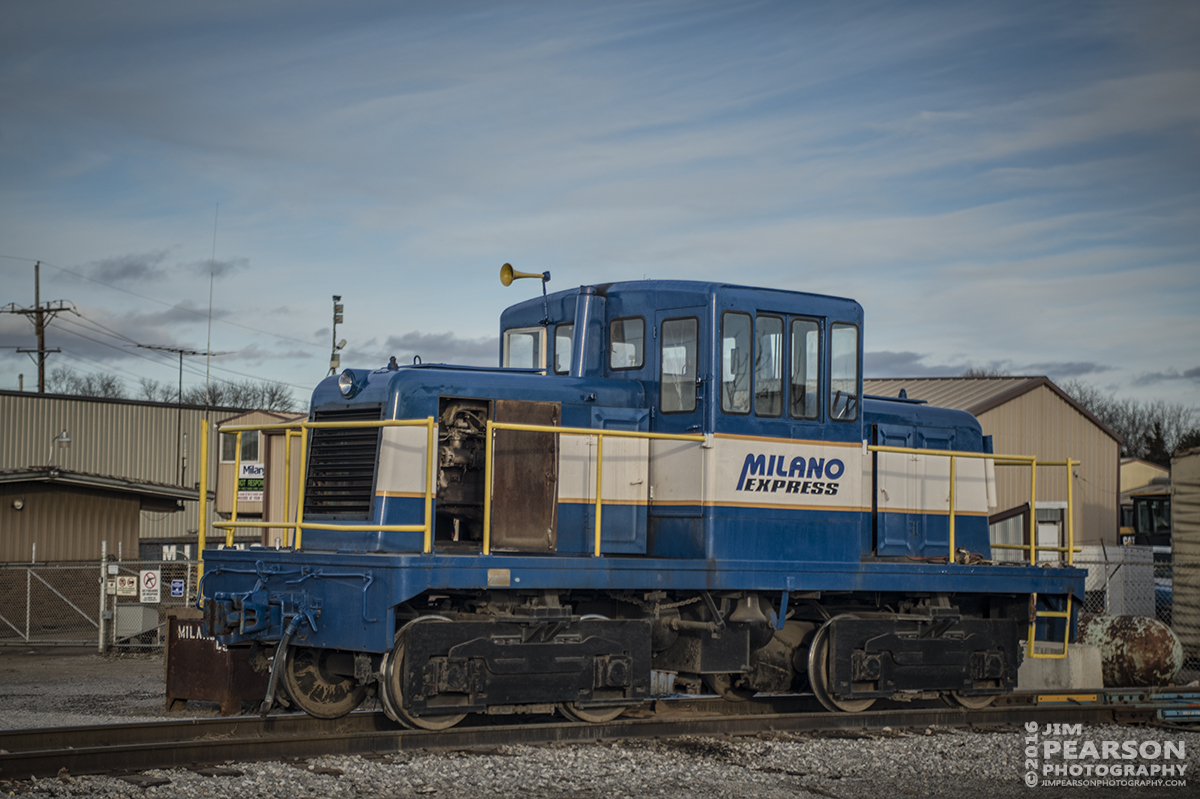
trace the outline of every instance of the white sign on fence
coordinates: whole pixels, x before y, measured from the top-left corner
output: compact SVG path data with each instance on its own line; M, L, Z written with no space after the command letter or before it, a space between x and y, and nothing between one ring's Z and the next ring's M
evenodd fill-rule
M138 580L132 575L118 575L116 578L116 596L138 596Z
M140 603L158 604L161 600L161 574L159 570L141 570L139 574L140 598Z

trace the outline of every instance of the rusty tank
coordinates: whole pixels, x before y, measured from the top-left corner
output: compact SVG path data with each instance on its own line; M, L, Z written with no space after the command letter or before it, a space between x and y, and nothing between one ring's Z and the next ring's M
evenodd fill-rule
M1184 656L1182 644L1171 628L1155 618L1125 615L1121 616L1084 614L1079 617L1079 643L1097 646L1100 653L1104 687L1146 687L1170 685L1183 666Z

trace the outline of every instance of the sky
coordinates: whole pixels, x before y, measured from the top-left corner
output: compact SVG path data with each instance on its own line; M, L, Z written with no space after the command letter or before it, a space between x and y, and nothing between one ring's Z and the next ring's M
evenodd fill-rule
M328 371L333 294L344 302L342 366L377 368L388 360L495 364L500 310L540 292L536 280L500 287L499 266L552 274L549 290L643 278L715 280L852 297L864 305L867 377L954 376L971 367L1086 382L1122 397L1200 406L1200 4L1192 2L362 2L94 2L0 3L0 307L27 308L34 304L34 264L41 261L41 299L68 303L47 329L48 367L117 375L134 395L140 378L175 385L179 356L135 344L227 353L208 359L214 380L281 380L302 400ZM36 386L33 327L24 315L0 312L0 390ZM185 357L184 388L204 384L205 357Z

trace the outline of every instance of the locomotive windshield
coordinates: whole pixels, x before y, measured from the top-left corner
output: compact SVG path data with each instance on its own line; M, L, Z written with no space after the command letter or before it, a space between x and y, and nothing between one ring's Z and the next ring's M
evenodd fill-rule
M533 369L542 369L546 367L545 352L545 328L535 327L510 329L505 331L502 366L507 367Z

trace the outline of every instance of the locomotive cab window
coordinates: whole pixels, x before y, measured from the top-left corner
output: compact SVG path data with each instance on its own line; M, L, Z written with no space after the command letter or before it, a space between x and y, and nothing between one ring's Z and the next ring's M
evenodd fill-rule
M695 318L663 320L661 342L660 406L663 413L693 412L697 406L696 380L697 372L698 323Z
M793 419L814 420L818 419L820 390L820 324L816 319L796 318L791 321L789 413Z
M755 414L759 416L778 417L782 415L783 393L783 322L782 317L759 315L756 324L755 377Z
M645 322L641 317L616 318L610 323L609 340L609 366L611 370L619 370L640 369L644 363Z
M512 368L541 369L546 368L545 355L545 329L540 327L516 328L506 330L504 334L503 366Z
M555 374L564 375L569 372L571 361L574 323L564 323L555 326L553 364Z
M843 421L852 421L858 418L859 407L857 392L858 380L858 329L854 324L836 323L831 326L831 357L829 414L832 419Z
M749 314L737 312L725 312L722 317L722 335L721 408L725 413L748 414L750 409L751 328L751 318Z

